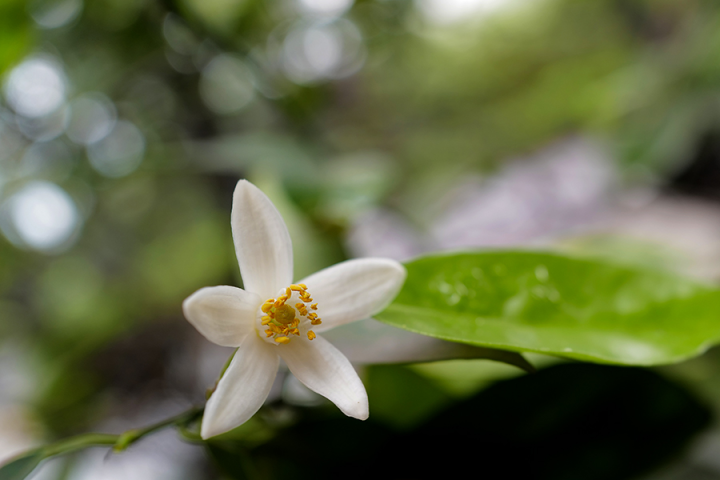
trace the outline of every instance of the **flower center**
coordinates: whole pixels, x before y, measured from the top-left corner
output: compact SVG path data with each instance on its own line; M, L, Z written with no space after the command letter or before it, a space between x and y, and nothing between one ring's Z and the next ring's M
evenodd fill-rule
M318 303L312 303L313 299L304 284L293 284L286 288L284 292L276 298L271 298L265 301L260 308L260 324L266 335L268 341L273 340L278 344L286 344L290 342L292 335L301 336L301 332L305 334L310 341L317 337L311 327L322 324L321 320L314 311L318 309Z

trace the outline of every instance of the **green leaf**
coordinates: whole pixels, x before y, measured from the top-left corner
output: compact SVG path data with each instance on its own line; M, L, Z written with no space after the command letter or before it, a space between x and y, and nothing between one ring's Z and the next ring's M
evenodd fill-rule
M549 253L514 251L496 251L427 256L407 263L408 278L401 292L389 307L375 318L391 325L426 335L456 342L520 352L535 352L595 362L631 365L653 365L677 362L699 354L720 340L720 290L664 272L616 265L599 260L575 258Z
M40 449L25 454L6 464L0 468L0 480L20 480L25 478L32 473L35 468L39 465L41 461L45 459L44 451Z

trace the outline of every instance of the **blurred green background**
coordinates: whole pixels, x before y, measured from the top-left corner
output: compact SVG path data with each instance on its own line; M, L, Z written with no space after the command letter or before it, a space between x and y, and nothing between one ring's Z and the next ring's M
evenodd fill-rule
M286 219L294 243L297 278L352 256L386 256L402 260L434 250L514 246L553 248L667 269L705 280L720 281L720 5L710 0L414 0L3 0L0 9L0 461L29 446L89 430L120 431L168 416L202 400L231 351L210 345L182 318L181 301L199 287L222 284L242 285L232 247L229 221L232 192L238 178L248 178L270 196ZM469 463L479 475L558 479L720 479L720 430L713 419L720 408L720 358L715 350L685 364L648 370L564 364L550 358L531 358L542 370L531 377L504 365L465 360L416 365L360 367L370 395L371 421L348 420L283 373L266 409L227 439L205 447L179 442L172 433L143 441L124 454L104 461L104 452L89 452L51 461L35 477L42 479L330 478L372 475L415 478L450 474Z

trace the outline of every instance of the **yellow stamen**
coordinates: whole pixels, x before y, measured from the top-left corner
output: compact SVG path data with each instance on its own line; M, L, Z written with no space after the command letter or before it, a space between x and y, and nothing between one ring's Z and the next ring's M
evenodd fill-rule
M266 327L265 333L268 338L272 338L278 344L286 344L290 342L290 335L301 336L299 326L302 321L302 317L306 317L312 325L321 325L321 320L317 314L308 310L318 310L318 303L310 304L313 300L305 284L291 284L280 296L266 300L261 306L261 310L265 315L261 317L261 324ZM297 292L300 302L293 304L286 304L292 297L293 292ZM316 334L310 329L307 334L309 341L317 338Z

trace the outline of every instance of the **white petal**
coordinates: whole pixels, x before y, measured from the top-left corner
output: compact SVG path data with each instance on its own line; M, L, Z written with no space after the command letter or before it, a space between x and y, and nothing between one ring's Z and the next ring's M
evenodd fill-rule
M365 258L346 261L320 271L299 282L305 284L313 297L313 301L318 303L318 313L323 323L313 329L318 333L346 323L367 318L381 311L392 301L399 291L406 277L406 269L398 262L390 259L374 258Z
M262 301L260 297L236 287L225 286L201 288L183 302L183 310L186 318L199 332L212 342L224 346L238 346L246 335L254 331L254 323L257 311Z
M293 261L291 240L286 226L279 212L265 194L252 184L242 179L237 185L234 194L231 218L231 223L236 253L245 289L261 296L263 300L275 296L279 290L291 284L293 273Z
M254 415L266 399L271 388L278 370L279 358L276 352L276 347L265 342L256 335L247 335L237 351L234 357L219 383L215 391L207 402L201 428L201 435L204 440L228 431L242 424Z
M383 364L429 362L453 359L484 359L508 364L533 373L534 368L523 356L517 353L441 340L394 327L370 318L341 326L323 334L324 338L329 341L354 364Z
M332 401L346 415L362 420L366 420L369 414L368 399L365 389L355 370L345 356L331 344L321 337L317 337L313 340L295 339L288 344L279 347L278 352L287 364L291 372L310 389Z
M329 341L353 363L358 364L384 364L426 362L449 359L468 358L482 358L481 352L488 350L469 345L446 341L412 332L391 326L370 318L344 325L323 334L324 338Z

